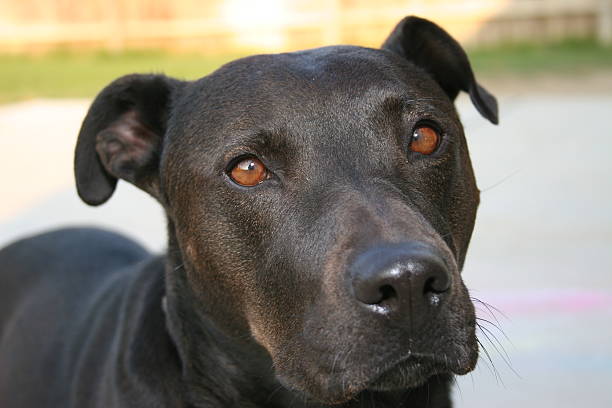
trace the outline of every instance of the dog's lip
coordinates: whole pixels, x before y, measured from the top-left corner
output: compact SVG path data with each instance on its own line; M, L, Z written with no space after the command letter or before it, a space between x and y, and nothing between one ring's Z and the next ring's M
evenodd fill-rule
M379 389L384 386L381 383L386 376L393 375L393 373L403 369L412 371L418 378L408 379L404 375L402 380L408 380L405 384L401 384L400 388L409 388L418 386L428 380L431 376L445 372L455 372L448 364L446 358L435 354L415 353L409 353L401 358L396 359L391 363L385 364L383 368L374 376L372 380L368 382L364 389Z
M338 371L333 379L319 372L320 378L328 378L328 380L321 383L321 387L316 385L310 389L298 380L297 382L277 371L277 378L284 387L301 394L306 401L331 404L339 404L344 403L356 397L363 392L389 392L407 390L422 386L433 377L437 375L452 374L460 375L471 371L476 363L470 364L462 359L461 353L449 355L441 350L435 353L405 351L400 354L381 356L377 363L367 366L359 366L356 370Z

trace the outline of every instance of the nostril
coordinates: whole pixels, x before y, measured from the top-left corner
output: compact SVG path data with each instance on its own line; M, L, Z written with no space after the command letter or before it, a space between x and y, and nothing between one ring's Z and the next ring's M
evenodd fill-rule
M427 279L424 285L423 290L423 294L435 293L436 291L434 288L434 284L435 278L431 277L432 278Z
M449 288L449 284L448 279L441 279L437 277L429 277L426 281L423 288L423 294L440 294L446 292Z
M438 279L434 277L429 277L426 281L423 288L423 294L426 300L431 306L435 307L439 305L441 300L439 296L447 290L439 284Z
M381 296L381 300L377 303L381 303L387 300L398 297L396 290L390 285L386 284L388 285L384 285L379 289Z
M398 316L407 314L410 309L417 314L425 315L431 308L440 305L449 294L451 287L452 277L444 260L435 250L423 244L417 243L408 243L373 247L362 253L354 260L350 267L350 281L353 294L356 300L365 305L376 306L373 310L388 312L398 312Z

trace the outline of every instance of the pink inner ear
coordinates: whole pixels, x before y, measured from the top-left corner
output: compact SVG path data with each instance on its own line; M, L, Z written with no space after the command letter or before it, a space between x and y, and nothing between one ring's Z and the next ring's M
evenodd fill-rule
M146 189L145 185L140 185L148 178L146 173L153 169L153 162L161 140L160 136L147 127L139 118L135 111L128 111L107 128L99 132L96 137L96 149L102 163L107 171L114 176L128 181Z

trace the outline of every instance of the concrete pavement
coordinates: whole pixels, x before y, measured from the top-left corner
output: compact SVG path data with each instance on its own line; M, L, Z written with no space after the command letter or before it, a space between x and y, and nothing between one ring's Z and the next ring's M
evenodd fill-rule
M482 192L482 202L464 273L466 284L473 294L500 309L507 317L495 312L508 339L488 323L481 323L492 332L480 336L500 375L495 374L482 357L475 374L459 379L460 392L456 393L457 406L473 408L495 406L499 408L532 407L568 408L583 405L602 408L612 406L612 294L612 96L571 94L567 95L532 95L501 98L501 126L497 129L482 123L465 103L461 106L476 172ZM497 343L491 334L498 338L508 355L503 357L491 343ZM481 306L481 317L494 322L486 309Z
M505 407L572 408L579 404L602 408L612 406L612 272L612 95L574 93L566 94L508 94L500 98L501 126L494 127L479 117L464 96L459 101L479 185L482 191L482 202L464 273L465 280L472 295L502 310L492 317L486 307L479 305L479 316L503 328L505 335L483 320L480 337L491 356L493 368L484 354L475 373L459 379L455 398L457 407ZM79 126L87 106L87 101L34 101L0 107L0 185L3 189L0 204L0 245L17 237L56 227L70 225L98 225L126 232L157 252L164 248L165 228L162 213L153 200L122 182L116 194L105 206L90 209L79 201L72 186L72 150Z

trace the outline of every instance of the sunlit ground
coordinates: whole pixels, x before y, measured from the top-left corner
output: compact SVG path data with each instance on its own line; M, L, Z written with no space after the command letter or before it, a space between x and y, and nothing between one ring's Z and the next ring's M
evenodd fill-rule
M455 396L456 407L539 408L611 407L612 397L608 387L612 384L612 309L612 132L612 52L589 42L568 42L549 47L517 46L470 52L478 79L500 99L500 126L495 127L479 117L464 94L458 102L482 196L478 218L463 276L472 295L499 308L501 313L479 305L482 328L479 335L491 358L484 351L475 374L460 378ZM0 105L0 245L18 237L66 225L97 225L127 233L157 252L165 248L165 226L161 209L151 198L122 182L111 201L99 208L87 207L76 198L72 177L72 154L77 133L91 97L103 86L116 77L129 72L163 71L183 78L195 78L213 70L228 58L129 52L122 54L57 54L41 57L0 57L0 99L17 103ZM67 97L84 99L26 99L43 97Z

